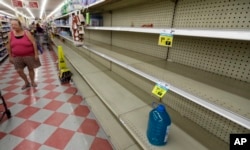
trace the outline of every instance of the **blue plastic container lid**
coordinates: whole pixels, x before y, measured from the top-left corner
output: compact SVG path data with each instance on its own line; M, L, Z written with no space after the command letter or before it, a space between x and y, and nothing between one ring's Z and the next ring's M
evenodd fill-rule
M162 112L166 111L165 110L165 106L161 104L159 104L157 108L157 111Z

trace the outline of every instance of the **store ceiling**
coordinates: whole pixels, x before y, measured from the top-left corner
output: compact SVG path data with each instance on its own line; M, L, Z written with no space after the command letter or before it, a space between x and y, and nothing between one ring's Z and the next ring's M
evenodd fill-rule
M30 8L30 11L33 13L34 17L40 18L40 13L42 5L42 3L46 0L0 0L1 1L2 1L7 4L29 17L31 16L28 11L24 8L13 7L12 2L15 1L25 1L27 3L29 1L34 1L38 2L39 9L38 7L38 9L36 8L37 9ZM44 11L45 11L45 14L49 15L51 11L52 12L58 5L64 1L65 0L48 0ZM0 10L4 11L11 14L15 15L15 12L12 10L8 8L2 4L0 2Z

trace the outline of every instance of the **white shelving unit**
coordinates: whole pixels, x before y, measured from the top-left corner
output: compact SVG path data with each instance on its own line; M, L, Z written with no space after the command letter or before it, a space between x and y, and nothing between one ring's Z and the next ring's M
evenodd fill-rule
M223 67L218 65L225 63L224 67L231 65L238 60L239 56L243 55L240 65L246 64L244 68L248 68L249 60L249 54L246 50L247 44L250 40L250 32L244 19L240 29L235 23L238 16L231 17L223 16L225 13L217 14L213 6L227 5L235 8L244 10L244 6L236 6L231 2L219 0L222 4L212 2L208 4L204 1L196 2L191 6L189 2L184 1L178 2L176 10L174 10L174 5L173 1L161 1L153 3L143 4L147 0L140 0L131 2L131 8L127 1L115 1L111 0L101 6L90 8L94 12L103 13L104 22L104 26L100 27L90 26L85 29L90 31L85 35L89 35L89 40L105 43L109 48L110 44L116 47L124 48L148 55L165 59L168 56L174 63L179 64L184 60L183 64L187 66L184 70L193 67L198 69L199 64L204 63L208 66L214 67L215 65L219 71ZM162 81L161 76L165 77L164 74L153 72L154 68L146 73L139 69L147 66L140 65L135 65L135 68L122 61L126 59L113 58L108 50L107 55L102 53L105 46L102 46L100 52L95 44L83 46L85 50L102 58L108 61L121 67L154 83L160 82L168 85L170 91L177 95L171 95L172 99L176 98L173 104L173 108L182 113L182 109L190 119L211 133L215 136L228 143L228 134L234 132L234 125L239 128L237 132L245 131L250 129L250 121L248 115L238 113L235 108L243 109L242 107L234 106L234 104L223 103L219 100L224 99L215 94L215 99L208 97L214 89L219 88L212 83L204 97L199 96L199 92L203 93L203 89L199 87L199 90L195 91L195 85L190 84L190 92L170 82ZM174 48L164 49L160 47L156 47L157 34L170 33L176 36ZM196 10L196 14L200 19L188 12L195 7L199 8L203 6L206 11L202 15L199 9ZM219 127L213 130L208 124L215 126L219 124L220 120L227 120L221 123L228 129L221 131ZM155 27L140 27L142 24L153 23ZM228 19L228 24L217 20L219 17ZM209 12L211 12L212 16L207 16L208 21L204 21L205 19L203 15ZM214 72L204 67L207 73L214 73L220 75L218 72ZM202 82L201 87L207 87L206 82ZM70 37L61 36L67 40L72 41ZM228 91L228 97L236 93ZM109 34L100 31L115 31ZM175 18L172 18L172 12L176 14ZM225 75L225 80L232 76ZM201 80L195 78L193 83ZM206 120L198 121L204 119L211 119L210 122ZM161 20L156 20L156 14ZM131 17L131 14L135 14L134 18ZM207 80L214 82L212 78ZM161 8L161 12L156 12ZM129 25L133 23L135 27ZM136 33L146 33L144 35ZM223 86L228 86L222 82ZM248 73L245 70L243 74ZM200 58L204 58L201 62ZM154 74L159 76L149 75ZM206 7L208 5L211 7ZM232 58L226 56L231 56Z

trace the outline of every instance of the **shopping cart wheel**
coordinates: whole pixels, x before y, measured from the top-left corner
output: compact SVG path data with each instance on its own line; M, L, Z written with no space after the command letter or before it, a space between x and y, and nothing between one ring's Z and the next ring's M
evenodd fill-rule
M7 118L11 118L11 112L8 108L5 113L6 113L7 117Z

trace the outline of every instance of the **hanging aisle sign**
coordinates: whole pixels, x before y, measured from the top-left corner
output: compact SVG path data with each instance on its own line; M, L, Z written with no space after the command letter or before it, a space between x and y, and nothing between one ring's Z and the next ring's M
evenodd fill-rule
M23 4L22 0L11 0L13 7L23 8Z
M38 1L29 1L28 3L28 7L34 9L38 9L39 7Z
M167 33L161 33L159 37L158 44L159 45L161 46L172 47L173 38L173 34Z
M154 87L152 91L153 94L160 98L163 98L164 94L165 95L169 88L168 85L166 85L162 83L158 82L160 83L157 83Z

